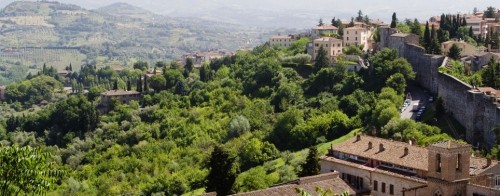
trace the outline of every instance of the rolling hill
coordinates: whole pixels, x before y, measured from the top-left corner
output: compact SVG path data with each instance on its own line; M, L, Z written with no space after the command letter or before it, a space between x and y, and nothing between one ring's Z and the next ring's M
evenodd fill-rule
M30 68L32 72L37 70L45 63L61 69L70 64L77 65L81 64L114 65L123 65L127 66L138 60L153 62L161 60L173 60L188 52L212 50L221 50L232 51L255 46L264 42L267 36L262 36L264 30L237 25L192 18L181 18L161 16L137 7L122 3L117 3L94 10L88 10L75 5L44 1L40 2L17 1L8 5L0 11L0 76L7 77L12 74L8 73L9 69L20 64ZM0 85L9 81L0 79Z

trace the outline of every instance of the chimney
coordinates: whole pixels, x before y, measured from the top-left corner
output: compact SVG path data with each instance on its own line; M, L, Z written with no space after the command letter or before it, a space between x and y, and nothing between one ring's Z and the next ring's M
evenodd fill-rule
M402 156L405 156L409 154L409 150L408 147L405 147L404 150L404 155Z
M359 135L356 135L356 140L355 141L357 142L361 140L361 135L357 134Z
M373 148L372 143L373 142L369 142L368 145L368 149L372 149Z
M385 150L384 145L381 143L379 146L379 152L381 152Z

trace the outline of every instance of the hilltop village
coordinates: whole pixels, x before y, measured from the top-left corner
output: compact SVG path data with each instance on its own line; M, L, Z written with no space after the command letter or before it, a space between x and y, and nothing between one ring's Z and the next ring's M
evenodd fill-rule
M0 111L9 115L0 115L0 155L2 159L0 171L16 171L1 183L9 185L0 191L19 191L24 194L75 195L373 195L426 195L439 196L457 195L477 196L500 195L500 45L500 10L489 7L485 10L464 14L444 14L431 17L425 22L410 19L400 20L394 12L390 23L371 19L360 11L350 21L334 18L330 21L319 20L318 24L302 31L271 36L266 43L251 49L244 49L232 52L213 50L186 53L177 60L149 62L139 60L121 65L98 63L32 66L22 80L0 87ZM79 9L52 2L50 9ZM17 26L12 21L6 28ZM131 21L141 23L141 18Z
M499 10L493 10L497 17L486 16L482 13L433 16L425 23L420 23L406 19L406 26L402 25L395 26L393 17L393 24L386 24L377 20L363 20L362 14L350 21L332 20L332 24L324 24L322 20L308 32L296 34L271 36L269 40L270 45L276 47L291 47L295 41L305 38L311 40L307 45L307 52L312 62L317 64L323 57L329 65L348 64L349 70L370 69L368 58L370 53L387 48L396 49L399 55L410 62L416 74L416 84L441 100L445 110L466 129L463 138L467 143L491 149L495 144L497 136L494 129L500 125L500 91L486 84L470 80L463 81L464 75L490 68L500 59L500 52L498 41L500 31ZM471 154L473 149L471 145L449 141L432 144L425 148L416 146L410 141L402 142L361 135L357 135L342 143L331 146L326 155L320 157L321 175L303 178L295 182L241 195L277 195L281 193L291 193L296 189L302 189L313 193L319 187L325 190L331 189L342 195L468 195L475 196L500 195L500 165L489 158L478 158ZM442 32L450 28L446 21L457 24L455 36ZM453 72L457 63L462 67L462 73ZM484 46L477 43L484 40ZM419 121L420 114L414 116Z

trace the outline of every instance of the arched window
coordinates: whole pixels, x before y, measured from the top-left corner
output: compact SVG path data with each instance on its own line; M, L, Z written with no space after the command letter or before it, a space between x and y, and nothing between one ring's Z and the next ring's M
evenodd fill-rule
M436 190L433 195L434 196L443 196L442 192L440 190Z

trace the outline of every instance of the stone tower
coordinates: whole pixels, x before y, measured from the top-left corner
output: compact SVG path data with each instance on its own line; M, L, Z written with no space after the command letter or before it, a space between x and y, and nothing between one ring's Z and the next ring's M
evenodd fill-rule
M453 141L445 141L428 146L428 187L429 195L436 196L466 196L466 187L469 180L470 154L471 145L458 143Z

